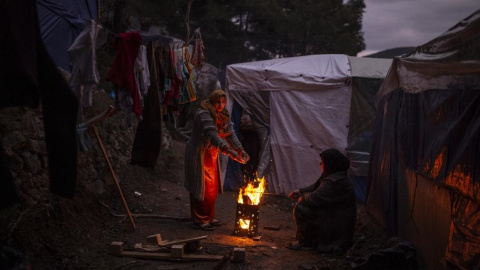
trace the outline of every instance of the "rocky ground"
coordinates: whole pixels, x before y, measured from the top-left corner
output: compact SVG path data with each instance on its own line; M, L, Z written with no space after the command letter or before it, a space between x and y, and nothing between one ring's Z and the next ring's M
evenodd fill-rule
M155 168L145 168L129 164L130 152L134 134L134 128L123 128L119 114L97 126L127 205L134 217L135 230L127 214L121 196L94 135L90 132L94 147L87 152L79 153L79 161L77 190L74 200L61 198L51 195L48 190L48 177L42 142L40 113L35 110L17 108L10 110L2 111L0 115L2 136L8 159L13 162L12 168L24 201L9 208L0 210L0 246L18 251L19 255L16 260L30 265L32 269L351 269L351 263L360 261L374 251L384 247L386 239L382 229L377 226L365 212L363 205L359 204L355 240L359 240L352 254L317 254L311 251L291 251L284 246L294 240L295 225L292 219L292 201L283 196L265 195L260 205L259 240L232 235L234 226L237 192L226 192L218 197L216 209L217 217L224 225L208 232L195 229L189 220L189 205L188 194L183 187L183 166L185 139L167 126L169 132ZM183 239L206 236L206 238L187 246L186 253L197 255L229 255L235 247L246 248L245 262L197 261L140 259L133 257L119 257L108 254L111 242L124 242L125 249L143 252L152 246L147 244L147 237L159 233L163 240ZM101 104L87 112L91 117L101 113L111 101L106 93L97 93L96 100L102 100ZM277 226L280 230L267 230L266 226ZM169 249L156 250L169 253ZM134 215L147 215L151 217L139 217ZM41 157L37 163L33 157ZM18 139L20 133L26 136Z

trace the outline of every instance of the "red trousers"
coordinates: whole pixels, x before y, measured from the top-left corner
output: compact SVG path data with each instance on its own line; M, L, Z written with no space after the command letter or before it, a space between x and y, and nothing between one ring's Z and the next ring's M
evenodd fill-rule
M191 193L190 198L191 216L194 223L210 223L214 219L215 215L215 205L218 194L219 184L219 174L217 165L218 157L218 150L212 147L212 149L206 150L204 156L204 168L205 190L204 200L202 201L197 200Z

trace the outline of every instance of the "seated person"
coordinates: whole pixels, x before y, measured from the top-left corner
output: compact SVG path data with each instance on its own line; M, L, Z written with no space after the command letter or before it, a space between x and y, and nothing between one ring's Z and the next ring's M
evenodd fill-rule
M351 181L347 176L347 171L349 168L349 159L336 149L329 149L324 151L320 154L321 160L320 165L322 169L322 173L319 179L312 185L292 191L289 195L290 198L298 200L294 208L293 215L294 220L297 226L296 241L288 244L287 247L294 250L305 249L315 249L320 253L326 253L330 252L341 253L348 249L352 243L356 221L356 201L354 187Z

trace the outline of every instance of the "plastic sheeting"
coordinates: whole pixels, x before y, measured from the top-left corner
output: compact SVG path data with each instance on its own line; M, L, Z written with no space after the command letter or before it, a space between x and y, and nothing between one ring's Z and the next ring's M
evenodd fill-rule
M379 78L372 78L352 77L352 93L348 135L347 144L347 156L350 161L350 167L349 174L350 178L354 184L356 193L357 200L363 203L366 202L368 166L373 136L373 129L375 121L375 117L376 111L374 101L375 96L383 80ZM392 61L384 61L390 63Z
M41 0L36 0L39 19L39 23L42 39L46 47L49 54L54 61L56 65L68 71L71 71L70 60L68 53L68 49L85 27L85 23L91 19L96 20L98 16L97 11L97 0L65 0L61 1Z
M458 269L477 269L480 265L480 206L480 106L480 24L480 9L437 38L417 48L411 53L400 58L395 58L377 97L378 106L371 153L367 210L387 227L390 234L406 238L416 238L421 253L428 254L433 247L441 246L445 247L444 240L448 238L445 257L447 263ZM432 228L428 220L441 221L442 212L437 211L422 211L415 221L415 230L406 229L414 211L427 208L417 203L418 198L430 200L430 205L444 206L448 204L452 206L448 233L415 235L414 231L419 232L430 232ZM409 197L403 186L418 186L415 182L418 177L430 180L431 188L415 189ZM430 268L436 265L438 256L423 257ZM449 191L450 197L443 196L443 189ZM410 215L404 214L405 208L410 208Z
M347 156L350 161L350 165L349 176L354 184L356 193L357 200L363 203L366 203L368 164L370 156L371 145L376 112L375 103L375 96L387 73L392 62L392 59L386 59L349 57L351 69L352 82L351 86L352 90L351 106L347 144Z

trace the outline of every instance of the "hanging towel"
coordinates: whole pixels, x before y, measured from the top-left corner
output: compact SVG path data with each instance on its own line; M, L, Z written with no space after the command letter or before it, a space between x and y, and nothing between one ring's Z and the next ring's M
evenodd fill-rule
M140 91L140 93L142 97L146 95L149 87L150 85L150 74L147 57L147 51L146 46L142 45L141 45L139 49L135 64L135 72L137 85Z
M96 60L96 50L103 46L106 42L107 33L100 24L97 23L93 20L89 20L86 24L85 28L75 40L68 50L69 55L73 66L73 70L69 81L69 85L77 96L81 104L79 112L79 117L82 118L83 111L82 108L89 108L92 104L92 91L95 89L99 82L100 78Z

